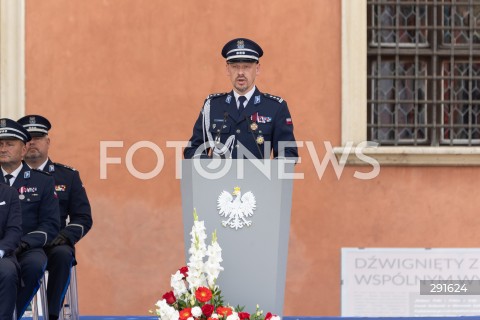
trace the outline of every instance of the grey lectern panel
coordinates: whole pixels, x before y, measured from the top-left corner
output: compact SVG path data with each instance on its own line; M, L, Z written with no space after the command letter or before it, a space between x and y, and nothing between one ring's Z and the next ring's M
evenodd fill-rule
M208 234L217 231L218 241L222 249L224 271L220 273L218 281L226 302L233 306L246 306L245 311L254 312L258 303L262 310L283 316L283 309L288 248L294 165L292 161L280 160L222 160L197 159L182 161L182 179L181 184L186 259L190 245L190 233L193 222L193 211L195 207L200 220L204 220ZM236 229L221 223L229 218L220 215L217 206L217 200L223 191L232 194L235 187L239 187L242 195L251 191L255 198L256 206L252 216L245 219L251 221L251 225Z

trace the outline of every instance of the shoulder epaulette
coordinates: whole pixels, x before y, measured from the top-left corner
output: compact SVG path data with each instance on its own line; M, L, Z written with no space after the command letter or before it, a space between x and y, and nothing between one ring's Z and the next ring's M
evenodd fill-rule
M52 163L56 166L57 166L68 169L72 171L78 171L75 168L71 167L70 166L55 162L56 163Z
M44 170L35 169L31 169L32 171L44 174L48 176L50 176L52 175L48 172L42 171Z
M229 93L227 92L223 92L225 93L217 93L209 94L206 99L210 99L226 95Z
M270 93L264 93L264 96L271 99L276 101L280 103L282 103L284 101L283 98L269 94Z

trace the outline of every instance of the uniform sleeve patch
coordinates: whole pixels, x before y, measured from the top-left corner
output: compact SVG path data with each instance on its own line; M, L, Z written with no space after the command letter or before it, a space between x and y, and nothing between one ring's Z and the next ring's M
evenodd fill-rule
M290 118L286 118L286 125L292 125L293 123L292 124L292 119Z

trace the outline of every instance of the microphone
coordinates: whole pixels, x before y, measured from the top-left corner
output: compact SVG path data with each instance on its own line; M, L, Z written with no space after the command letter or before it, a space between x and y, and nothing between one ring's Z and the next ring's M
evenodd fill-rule
M215 143L218 144L220 141L221 130L222 130L224 125L225 125L229 114L227 113L229 112L225 112L224 114L224 118L222 123L221 128L220 127L217 131L217 134L215 139Z
M252 129L251 128L251 123L249 117L246 115L245 114L245 118L247 122L248 126L248 131L250 131L255 144L257 147L257 149L262 159L264 159L264 155L261 150L257 142L254 134Z

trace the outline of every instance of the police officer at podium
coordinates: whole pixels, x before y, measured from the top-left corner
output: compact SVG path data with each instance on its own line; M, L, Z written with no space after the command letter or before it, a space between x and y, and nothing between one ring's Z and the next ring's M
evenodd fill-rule
M11 320L14 310L18 287L20 283L20 269L14 251L19 246L22 233L21 225L22 223L22 215L20 206L20 202L18 194L14 188L10 187L5 183L0 183L0 320ZM0 140L0 146L4 142Z
M47 257L43 249L45 245L49 243L57 236L60 227L58 201L55 191L55 183L53 177L49 174L38 170L32 169L22 160L27 151L27 143L31 140L31 136L25 128L16 121L3 117L0 121L0 164L3 178L6 183L16 189L21 203L22 217L22 235L20 243L15 251L16 257L20 265L22 284L19 288L16 301L17 317L20 319L39 286L44 273L47 262Z
M252 40L245 38L237 38L226 43L221 53L226 60L226 73L232 84L233 88L230 92L210 94L205 101L202 109L193 129L193 133L188 145L184 151L184 158L189 159L194 157L209 158L215 157L226 158L258 158L262 159L279 158L298 158L298 152L293 131L293 122L286 101L280 97L262 92L255 85L256 76L260 74L260 65L259 60L263 53L262 48Z
M48 155L50 140L48 133L51 128L51 124L48 119L40 115L28 115L17 120L30 134L32 138L25 157L25 161L30 167L47 172L55 178L55 189L59 199L61 228L56 238L45 247L48 258L47 270L49 271L49 278L47 288L47 295L49 318L54 320L58 319L69 282L71 266L76 265L75 254L75 244L86 235L92 226L91 207L78 171L66 165L52 161Z

